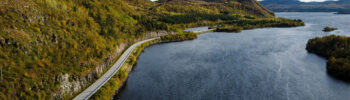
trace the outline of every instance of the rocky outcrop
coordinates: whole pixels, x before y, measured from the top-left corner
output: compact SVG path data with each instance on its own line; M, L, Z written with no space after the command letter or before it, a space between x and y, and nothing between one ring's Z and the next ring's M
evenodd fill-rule
M61 75L56 76L55 79L59 84L60 86L60 91L57 92L53 94L52 99L63 99L65 95L71 96L72 95L79 92L90 83L94 82L100 76L110 67L120 54L132 44L127 42L125 43L121 43L112 54L109 55L99 64L84 75L80 76L75 76L71 75L68 73ZM159 31L155 31L157 32L151 32L147 33L142 37L138 39L135 40L135 42L147 39L158 37L170 34L174 34L176 32Z

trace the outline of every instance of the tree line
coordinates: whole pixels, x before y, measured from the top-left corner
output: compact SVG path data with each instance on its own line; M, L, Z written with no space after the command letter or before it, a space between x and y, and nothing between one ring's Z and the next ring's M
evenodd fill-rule
M168 35L162 36L159 38L163 41L181 41L188 40L192 40L197 38L197 34L192 32L182 32L184 33L179 33Z

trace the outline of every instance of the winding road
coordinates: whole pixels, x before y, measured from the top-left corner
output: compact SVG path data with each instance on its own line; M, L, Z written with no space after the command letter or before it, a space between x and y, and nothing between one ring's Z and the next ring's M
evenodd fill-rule
M136 43L131 46L124 52L113 66L101 77L86 89L74 98L73 100L87 100L89 98L103 86L109 79L115 75L122 66L126 60L136 47L146 42L154 40L158 38L160 37L157 37L157 38L153 38L141 41ZM212 31L214 30L212 29L208 30L204 30L194 31L193 32L198 34L207 32Z
M120 57L114 65L101 77L86 89L74 98L73 100L87 100L89 98L103 86L109 79L115 75L122 66L131 53L133 52L136 47L146 42L151 41L156 39L158 38L151 38L153 39L149 39L138 42L129 47Z

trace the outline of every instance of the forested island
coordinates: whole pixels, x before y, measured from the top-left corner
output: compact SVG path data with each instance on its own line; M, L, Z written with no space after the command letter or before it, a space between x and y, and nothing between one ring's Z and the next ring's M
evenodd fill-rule
M346 11L339 11L335 14L350 14L350 10Z
M326 27L321 31L327 32L331 32L332 31L337 30L337 28L326 26L328 27Z
M247 29L263 27L292 26L302 25L300 20L292 20L276 18L273 12L265 8L258 2L254 0L209 1L195 0L162 0L155 2L140 0L66 0L5 0L0 3L0 52L1 80L0 99L4 100L11 99L70 99L87 87L101 76L114 62L127 47L136 42L141 40L163 36L172 33L180 32L185 28L191 27L224 24L241 27ZM92 97L92 99L110 99L115 94L115 90L120 88L127 77L127 71L122 70ZM172 35L164 38L176 40L184 35L192 38L197 37L191 34Z
M330 75L342 80L349 81L350 81L350 37L331 35L329 36L319 37L312 39L309 40L307 44L306 50L311 53L314 53L320 56L324 57L328 59L327 64L327 71Z

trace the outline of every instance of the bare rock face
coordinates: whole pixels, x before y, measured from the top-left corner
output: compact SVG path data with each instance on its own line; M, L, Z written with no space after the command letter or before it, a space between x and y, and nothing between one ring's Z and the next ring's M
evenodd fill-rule
M60 83L60 87L61 91L58 92L53 94L53 98L51 99L64 99L64 96L67 95L72 95L74 93L78 92L90 82L96 79L97 78L97 74L95 73L90 73L86 75L84 76L86 77L77 78L73 78L74 76L67 74L62 75L57 77L56 80L57 81Z
M146 39L158 37L171 34L175 34L177 32L160 31L155 31L157 32L150 32L145 35L144 36L142 39Z
M68 74L60 75L62 76L57 76L55 80L59 82L60 84L61 91L58 92L53 94L53 98L51 99L64 99L64 95L72 95L74 93L79 92L82 88L83 87L87 85L88 83L89 82L97 78L97 74L93 73L89 74L85 75L87 76L81 78L77 78Z
M67 74L65 74L61 76L59 80L61 84L60 85L61 89L63 90L62 93L66 93L70 92L70 90L72 86L70 82L69 81L69 75Z
M60 85L61 91L56 94L54 94L54 98L56 99L60 98L58 99L63 99L63 97L65 94L70 95L72 95L73 92L75 92L79 91L82 87L83 86L80 81L74 81L76 80L70 81L70 76L69 74L65 74L61 76L59 76L55 79L60 82Z

